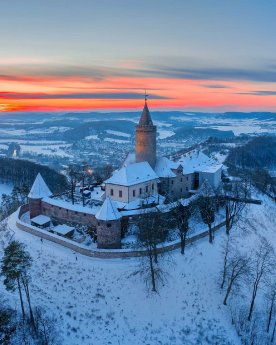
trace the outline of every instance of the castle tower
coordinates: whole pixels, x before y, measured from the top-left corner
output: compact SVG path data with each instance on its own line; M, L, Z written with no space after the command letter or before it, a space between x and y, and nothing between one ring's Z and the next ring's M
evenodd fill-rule
M141 115L139 123L136 127L136 162L141 162L146 161L150 164L153 169L155 168L156 160L156 128L153 124L147 104L147 95L145 95L145 103L144 108Z
M95 217L98 223L97 226L97 247L103 249L117 249L121 248L121 215L116 206L114 202L108 197L107 197L99 210L96 214Z
M42 212L41 206L41 202L42 198L51 196L52 194L42 177L40 173L39 172L33 184L29 194L28 195L29 206L30 216L31 219L41 214Z

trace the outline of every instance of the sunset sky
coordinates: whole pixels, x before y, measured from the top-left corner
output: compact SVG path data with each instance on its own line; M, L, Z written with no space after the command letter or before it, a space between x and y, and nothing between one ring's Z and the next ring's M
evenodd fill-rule
M163 110L216 111L276 111L276 0L242 0L123 0L16 0L0 1L0 112L15 111L118 110L140 109L145 88L149 94L151 108Z

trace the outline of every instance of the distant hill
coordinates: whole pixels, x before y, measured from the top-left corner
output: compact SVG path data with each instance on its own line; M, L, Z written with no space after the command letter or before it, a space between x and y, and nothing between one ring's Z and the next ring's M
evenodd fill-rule
M31 187L38 173L41 173L45 181L53 193L57 193L61 192L65 190L67 186L67 182L65 176L53 170L46 166L24 160L5 158L0 158L0 181L12 183L15 186L20 186L25 185Z
M125 120L109 120L107 121L100 121L88 122L67 131L63 133L63 139L67 141L71 141L83 139L91 134L96 133L102 132L108 130L119 131L131 134L134 133L135 127L135 123Z

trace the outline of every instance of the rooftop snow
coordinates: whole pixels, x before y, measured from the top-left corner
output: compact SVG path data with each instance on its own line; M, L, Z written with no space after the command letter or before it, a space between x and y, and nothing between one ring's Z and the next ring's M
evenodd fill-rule
M105 201L99 210L95 215L96 219L106 221L116 220L121 218L121 215L116 206L115 202L113 202L108 196L105 200Z
M38 198L48 197L52 195L52 193L46 184L40 173L39 172L35 180L28 196L29 198L40 199Z
M39 215L31 219L31 223L32 222L36 224L41 226L46 224L50 222L51 220L50 218L44 215Z
M222 164L217 163L215 160L210 158L201 151L197 150L193 150L185 154L179 159L178 163L182 165L183 169L183 174L188 174L196 172L214 172L221 168Z
M114 184L124 186L129 186L149 181L158 179L158 177L154 171L150 166L148 162L141 162L139 163L134 163L123 167L119 170L114 173L112 177L105 181L106 184Z
M180 164L172 161L165 157L159 157L157 160L155 167L155 171L158 176L161 177L173 177L177 176L173 173L172 169L176 169L178 168Z
M55 233L56 233L64 236L68 234L69 233L74 230L74 227L69 226L65 224L60 224L56 226L52 229Z

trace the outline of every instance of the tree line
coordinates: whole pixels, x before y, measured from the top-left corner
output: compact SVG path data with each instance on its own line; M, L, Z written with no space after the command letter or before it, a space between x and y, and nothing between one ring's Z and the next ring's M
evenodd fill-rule
M11 183L15 186L20 187L24 186L31 187L38 173L42 175L50 189L54 193L58 193L64 191L67 187L67 181L65 176L46 166L24 160L7 158L0 157L0 181L7 183Z

